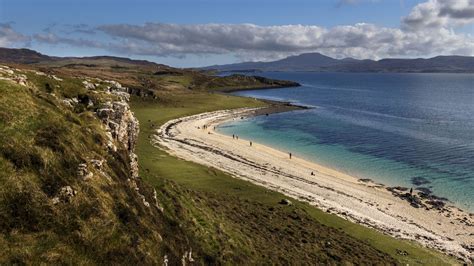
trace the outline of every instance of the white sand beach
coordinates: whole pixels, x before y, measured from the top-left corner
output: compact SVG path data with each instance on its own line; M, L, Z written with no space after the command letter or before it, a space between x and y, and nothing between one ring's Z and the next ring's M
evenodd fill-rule
M321 209L338 215L344 218L381 231L394 237L414 240L424 245L469 261L473 257L474 243L474 215L463 211L449 205L440 208L414 208L409 202L394 195L385 186L369 181L365 181L300 158L295 153L290 160L288 151L282 151L254 142L250 145L249 140L243 139L236 140L229 136L217 133L213 128L221 123L253 114L257 109L245 109L227 110L205 113L169 121L160 128L153 137L153 144L165 147L169 153L186 160L195 162L227 172L238 178L281 192L289 197L305 201Z

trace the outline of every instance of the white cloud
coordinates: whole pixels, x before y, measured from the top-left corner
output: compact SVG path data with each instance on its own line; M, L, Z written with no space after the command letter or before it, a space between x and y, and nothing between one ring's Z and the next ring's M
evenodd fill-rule
M337 58L348 57L377 59L388 57L422 57L445 54L474 55L474 40L472 36L454 31L456 27L474 22L474 0L430 0L426 2L416 5L406 17L402 19L402 28L381 27L373 24L360 23L329 28L313 25L292 25L262 26L251 24L187 24L146 23L142 25L120 24L99 25L94 31L88 28L88 39L66 37L49 32L35 35L35 40L52 44L64 44L72 46L92 47L129 55L166 56L183 57L187 55L232 54L244 60L269 60L306 52L318 52ZM353 3L361 0L347 0Z
M150 23L143 25L109 25L100 27L100 30L109 35L125 41L121 44L116 44L114 48L134 54L167 56L172 55L199 54L217 54L232 53L244 59L262 60L273 59L294 54L317 51L330 56L339 57L373 58L419 56L426 56L438 54L461 54L470 55L474 54L474 40L468 36L456 33L443 28L427 31L405 31L395 28L380 27L372 24L360 23L353 25L339 26L331 28L325 28L317 26L291 25L277 26L259 26L251 24L210 24L188 25Z
M20 43L24 45L30 40L30 38L13 30L13 29L9 23L0 23L0 47L9 47Z
M474 0L430 0L417 5L412 10L409 15L403 18L402 23L403 27L408 30L425 30L433 28L445 28L461 26L472 23L474 23Z

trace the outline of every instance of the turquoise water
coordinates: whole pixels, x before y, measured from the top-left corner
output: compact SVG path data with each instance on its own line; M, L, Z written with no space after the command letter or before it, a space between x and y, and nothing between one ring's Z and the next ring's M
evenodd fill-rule
M313 109L261 116L232 122L219 126L218 130L226 134L236 134L243 138L266 144L293 154L339 170L361 178L367 178L391 186L419 187L431 190L436 195L447 198L460 207L474 212L474 74L381 74L327 73L262 73L267 77L293 80L302 83L303 87L237 92L238 95L260 98L289 101L313 107Z

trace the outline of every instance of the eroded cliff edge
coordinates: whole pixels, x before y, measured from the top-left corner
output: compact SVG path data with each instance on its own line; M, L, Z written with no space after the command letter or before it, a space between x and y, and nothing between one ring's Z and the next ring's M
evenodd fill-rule
M130 98L129 89L114 81L82 76L61 76L34 70L0 66L0 247L0 263L74 263L87 261L91 263L124 264L138 263L161 264L165 261L179 261L192 259L189 242L177 228L169 229L171 223L164 215L155 189L141 181L139 176L138 159L135 150L139 132L139 122L130 109L128 102Z

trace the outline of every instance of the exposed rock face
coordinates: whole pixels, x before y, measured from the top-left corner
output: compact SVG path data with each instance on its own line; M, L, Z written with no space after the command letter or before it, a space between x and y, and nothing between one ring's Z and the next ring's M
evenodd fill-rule
M139 176L138 157L134 152L138 137L139 131L139 122L132 112L128 103L130 96L127 92L127 88L123 87L120 83L113 81L108 81L111 85L109 88L109 92L116 95L121 100L105 103L101 108L97 110L97 115L105 125L109 139L108 146L111 150L115 151L119 148L125 149L129 155L131 176L129 180L131 187L134 188L142 199L144 205L148 207L150 206L145 197L139 192L139 188L137 184L137 180Z
M130 156L132 174L133 178L138 176L138 166L137 157L134 153L135 146L137 141L139 130L139 122L131 111L127 102L123 101L119 101L115 102L108 102L100 109L97 112L98 117L102 120L106 127L106 130L110 133L109 138L109 149L118 150L114 143L115 141L129 152Z

